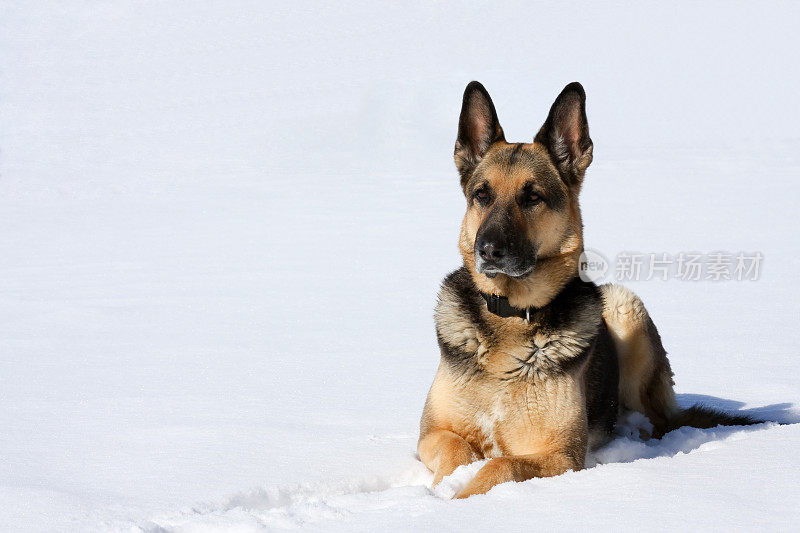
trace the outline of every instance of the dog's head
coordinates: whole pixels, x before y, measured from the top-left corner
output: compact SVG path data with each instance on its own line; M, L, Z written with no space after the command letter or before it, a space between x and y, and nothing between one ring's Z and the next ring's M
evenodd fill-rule
M467 211L462 224L460 247L465 263L479 283L495 293L509 292L508 287L526 281L541 268L543 261L565 255L577 257L582 250L582 227L577 199L585 171L592 160L592 147L585 110L585 92L578 82L567 85L552 105L549 115L532 143L507 143L495 109L487 90L479 82L471 82L465 90L459 124L454 157L461 179L461 185L467 200ZM569 269L572 262L559 261Z

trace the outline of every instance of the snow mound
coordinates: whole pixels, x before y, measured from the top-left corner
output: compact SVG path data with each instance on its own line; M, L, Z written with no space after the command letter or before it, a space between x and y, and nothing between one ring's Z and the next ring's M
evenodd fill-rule
M427 514L444 505L460 505L453 498L488 461L483 459L458 468L431 489L433 475L417 460L403 470L391 475L366 477L329 483L322 482L280 487L260 488L236 494L221 503L197 506L174 515L158 517L134 527L133 531L144 533L187 533L213 531L259 531L279 529L314 528L335 523L345 528L371 522L371 516L390 509L396 517L409 513ZM652 430L652 425L643 414L632 412L621 417L617 430L618 436L607 445L589 454L583 475L590 471L600 471L611 463L623 463L709 451L723 447L725 442L743 440L750 433L777 426L771 423L745 427L720 427L711 429L681 428L669 433L659 440L642 438L643 434ZM522 483L506 483L491 490L487 497L505 498L523 496L542 481L570 486L574 472L546 480L533 479Z
M399 506L404 503L434 498L430 488L434 476L417 460L410 467L393 475L383 476L371 476L350 480L342 480L331 483L318 482L279 487L259 488L237 494L217 505L209 504L195 506L172 516L160 517L136 526L133 530L147 533L213 531L221 529L235 531L260 531L266 528L291 529L312 523L329 520L346 521L351 515Z

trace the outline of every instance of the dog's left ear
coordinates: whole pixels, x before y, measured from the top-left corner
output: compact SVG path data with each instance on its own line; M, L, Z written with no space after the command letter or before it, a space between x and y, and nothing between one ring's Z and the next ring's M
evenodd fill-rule
M589 136L589 131L585 108L585 92L581 84L576 81L566 86L556 99L543 126L535 137L534 141L543 144L548 150L559 170L570 185L578 185L582 180L586 169L592 161L593 142Z
M454 151L454 159L461 177L461 184L464 189L473 171L493 143L504 140L504 135L498 119L494 105L485 87L477 81L473 81L467 85L463 96L462 107L459 121L458 134Z

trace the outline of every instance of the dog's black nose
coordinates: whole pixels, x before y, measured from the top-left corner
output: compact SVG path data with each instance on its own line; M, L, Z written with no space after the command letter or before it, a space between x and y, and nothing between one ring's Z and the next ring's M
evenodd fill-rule
M507 250L504 244L499 243L484 239L478 244L478 251L481 258L487 261L498 261L504 258L507 254Z

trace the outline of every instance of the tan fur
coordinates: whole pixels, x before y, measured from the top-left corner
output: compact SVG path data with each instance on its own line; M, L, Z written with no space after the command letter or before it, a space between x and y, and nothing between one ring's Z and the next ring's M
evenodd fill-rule
M420 458L434 473L435 484L459 466L480 458L493 458L457 497L487 492L495 484L538 476L551 476L583 468L589 438L585 411L583 367L568 375L553 377L543 368L529 381L508 382L500 379L512 366L515 357L524 357L529 350L527 332L532 326L519 319L488 316L498 342L490 352L482 343L479 333L454 310L439 313L439 326L447 337L456 340L479 355L479 363L489 378L477 378L454 374L444 365L440 365L426 402L418 448ZM563 187L568 207L561 212L538 213L535 234L541 251L534 273L521 281L502 275L491 279L475 271L474 256L475 236L486 215L478 209L469 209L464 217L459 245L464 260L478 288L486 293L505 295L515 307L544 306L554 298L577 270L578 260L583 249L582 225L576 191ZM509 201L524 182L532 177L528 168L499 165L493 155L508 150L510 143L496 142L481 163L492 166L484 174L501 200ZM543 171L557 174L544 147L537 144L524 145L539 155ZM542 346L555 339L535 338L534 343ZM518 223L531 227L530 222L517 213ZM587 327L596 327L597 323L587 320ZM449 303L446 293L440 306ZM568 344L570 338L556 341Z
M434 474L434 485L459 466L483 458L490 459L457 498L484 493L499 483L551 476L583 468L588 447L600 441L588 432L586 361L576 355L593 353L590 346L605 319L619 354L621 377L619 392L624 407L644 412L653 422L659 435L676 409L670 370L659 336L639 298L624 288L609 285L602 288L603 302L587 303L577 310L574 324L556 333L517 317L500 318L483 307L480 325L464 313L458 295L444 285L437 310L437 330L441 338L469 355L470 368L441 362L427 398L421 422L418 452L421 460ZM579 84L569 84L556 102L550 116L533 144L513 145L506 142L485 89L473 81L465 95L454 156L468 204L459 239L459 249L474 284L483 293L507 297L509 305L521 309L547 306L577 274L583 246L582 223L578 197L584 173L593 156L583 106L584 93ZM490 277L475 271L475 241L480 228L489 215L488 203L471 202L470 191L489 185L493 204L501 207L514 235L524 235L535 245L536 261L532 272L520 280L502 273ZM527 203L515 200L526 185L555 201ZM560 362L577 361L574 366L560 366ZM490 344L476 328L491 336ZM568 108L567 121L558 113ZM524 165L515 150L524 152Z
M571 374L556 377L549 375L546 368L531 373L528 380L510 381L504 380L515 359L524 357L529 351L529 330L538 326L515 318L505 319L491 315L487 317L498 341L490 350L483 344L479 333L457 313L457 303L444 291L438 312L441 333L479 354L479 363L483 371L481 378L452 372L446 364L440 365L428 396L421 426L421 437L418 450L421 459L434 473L435 484L460 465L469 463L477 458L520 457L523 465L511 470L517 475L521 472L539 472L543 475L557 475L569 469L582 469L588 440L584 400L582 366ZM553 338L540 334L533 338L538 347L557 342L560 350L568 353L573 338ZM484 474L464 491L484 492L492 486L488 483L507 471L502 469L495 475ZM535 467L533 457L555 457L570 457L570 462L551 461ZM590 319L591 310L587 310L585 328L597 327ZM484 467L490 471L499 467L491 462ZM578 352L584 347L576 344L572 350ZM509 477L503 481L511 481L517 477Z
M488 316L501 343L491 351L486 348L474 327L456 314L444 312L439 315L451 319L441 321L442 332L480 354L480 365L489 377L477 377L454 373L445 365L440 365L428 396L422 422L418 450L420 458L434 473L434 485L461 465L485 458L492 459L457 497L461 498L485 492L498 483L558 475L566 471L583 469L589 439L586 424L582 368L567 376L534 375L532 381L509 382L498 379L506 373L514 357L521 357L529 348L523 339L529 326L521 319ZM603 315L617 347L620 364L620 398L625 408L645 413L656 426L656 436L662 435L667 420L677 412L668 360L659 339L648 329L652 322L640 299L631 291L621 286L606 285L601 288L604 300ZM449 302L446 293L440 306L452 305L455 312L455 302ZM535 338L536 345L544 345L553 339ZM587 310L587 327L591 327L590 314Z
M434 473L433 485L438 484L444 476L451 474L458 466L468 464L481 458L464 438L451 431L439 429L431 429L421 438L418 445L418 451L420 458Z
M458 497L485 492L497 483L560 474L567 470L583 468L590 437L587 431L582 367L567 376L549 376L545 368L530 381L507 382L500 379L530 348L527 344L529 326L522 319L488 316L496 340L493 351L487 348L473 325L456 312L457 302L450 300L445 289L440 305L439 326L442 334L478 355L478 364L489 377L478 378L452 373L445 364L440 366L427 399L418 451L421 459L434 473L434 484L456 468L480 458L492 458ZM633 293L623 287L609 285L602 287L605 306L602 313L619 352L621 372L620 396L624 407L645 413L656 424L656 433L662 432L667 419L676 408L669 366L659 340L649 330L650 320L642 303ZM478 288L487 293L505 295L515 307L545 306L577 272L578 259L583 249L580 210L575 190L567 190L567 209L562 213L547 213L545 222L537 220L541 249L544 253L531 276L519 281L503 275L491 279L475 271L473 248L477 231L484 220L478 209L468 209L463 221L460 242L462 256ZM504 172L486 173L498 195L512 195L530 176L522 172L509 172L505 167ZM587 309L586 328L596 327L591 309ZM535 343L542 346L554 340L535 337ZM508 149L508 143L496 143L494 150Z
M620 401L625 408L644 413L655 426L654 436L660 437L666 428L669 419L678 412L673 386L672 374L666 354L657 331L642 302L631 290L619 285L606 284L601 287L604 300L603 316L616 346L620 369Z
M559 475L569 470L580 470L583 465L582 461L578 461L574 458L556 451L552 453L538 453L516 456L495 458L485 465L468 484L455 498L462 499L474 495L483 494L496 485L510 481L520 482L536 477L549 477Z
M538 467L526 467L523 471L533 469L541 475L557 475L569 469L583 468L588 437L581 381L578 376L565 376L558 379L550 378L534 382L505 382L491 378L485 379L466 378L449 372L446 366L441 364L427 399L418 451L420 458L434 473L434 484L461 465L483 458L501 458L505 461L519 457L526 464L533 464L531 457L570 457L570 462L544 462ZM484 473L499 467L491 461L481 470L478 478L458 496L463 498L470 493L484 492L496 483L513 480L519 477L500 478ZM494 351L487 356L488 367L501 369L507 356Z

